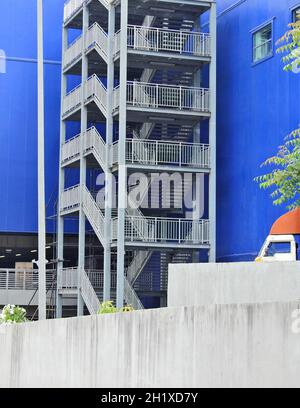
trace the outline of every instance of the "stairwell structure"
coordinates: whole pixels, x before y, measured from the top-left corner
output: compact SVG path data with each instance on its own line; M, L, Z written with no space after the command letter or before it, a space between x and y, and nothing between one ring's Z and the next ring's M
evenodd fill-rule
M212 0L69 0L65 5L63 31L62 85L59 193L57 236L58 275L57 284L57 317L62 316L62 298L70 296L77 296L78 315L83 315L85 305L91 314L97 313L101 300L110 300L115 296L118 308L128 303L138 310L144 307L137 292L149 293L149 286L144 289L141 277L145 272L145 282L153 281L156 267L159 271L160 286L166 286L168 262L187 262L204 250L211 261L215 261L216 199L216 4ZM199 219L186 219L183 211L179 214L170 208L162 211L134 207L127 196L130 191L129 178L135 172L142 172L147 178L144 193L158 194L159 201L165 199L162 189L157 190L151 185L152 175L159 173L200 174L208 179L209 192L206 204L207 217ZM87 222L91 226L103 250L103 268L101 275L102 295L96 292L85 261ZM78 264L70 269L64 259L64 232L65 218L77 216L79 221L78 244ZM100 206L86 178L89 168L98 168L105 176L105 207ZM79 168L79 184L66 188L66 169ZM113 177L117 178L117 208L113 208ZM80 134L70 134L69 123L80 123ZM209 32L201 32L201 22L204 14L209 21ZM78 87L71 86L74 75L81 79ZM208 72L208 84L204 88L202 72ZM173 200L183 199L181 192L178 198L174 189ZM190 187L193 192L194 180L191 176ZM207 131L202 135L205 122ZM111 284L114 275L115 286Z

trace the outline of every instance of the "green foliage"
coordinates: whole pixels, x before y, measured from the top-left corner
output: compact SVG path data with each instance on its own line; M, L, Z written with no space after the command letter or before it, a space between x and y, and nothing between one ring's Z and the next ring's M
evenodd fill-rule
M26 310L20 307L13 305L8 305L4 307L0 316L0 324L14 324L23 323L27 321L26 316Z
M112 301L106 301L108 302L103 302L100 307L98 314L108 314L117 313L117 309L114 305Z
M129 312L133 312L134 310L134 308L132 307L133 306L128 305L124 306L124 307L120 309L120 312L126 313Z
M272 166L272 171L255 179L259 184L261 189L265 190L271 188L273 189L271 196L274 205L280 205L287 203L287 209L293 209L300 206L300 128L290 134L285 140L283 145L279 146L277 155L270 158L265 161L261 166ZM278 42L278 44L284 44L279 47L277 52L287 54L283 57L284 67L284 71L292 71L296 60L300 59L300 22L289 25L290 29Z
M285 65L284 68L285 71L292 71L292 65L295 60L299 59L300 55L300 22L289 24L289 29L279 40L277 44L279 45L282 44L277 50L278 53L283 53L286 55L282 59Z
M129 305L127 305L124 307L118 310L114 305L115 304L111 301L106 301L108 302L103 302L100 307L98 314L112 314L120 312L122 313L125 312L130 312L134 311L133 307Z
M260 188L265 190L269 188L275 188L271 195L274 205L280 205L284 203L289 203L288 209L293 209L300 206L300 128L291 133L287 138L284 145L280 146L277 155L270 158L265 161L261 166L272 166L273 170L269 173L258 177L255 180L260 184Z

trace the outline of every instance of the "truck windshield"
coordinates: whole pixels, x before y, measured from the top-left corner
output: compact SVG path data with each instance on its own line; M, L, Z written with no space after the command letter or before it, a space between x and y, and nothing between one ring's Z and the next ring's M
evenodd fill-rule
M271 242L266 252L266 256L272 257L273 256L276 254L280 253L283 254L287 254L291 252L291 243L289 242Z

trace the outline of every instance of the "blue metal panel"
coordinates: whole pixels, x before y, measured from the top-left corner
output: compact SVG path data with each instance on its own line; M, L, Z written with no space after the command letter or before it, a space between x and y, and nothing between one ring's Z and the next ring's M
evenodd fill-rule
M300 258L300 235L295 235L295 239L297 248L297 259L299 262Z
M252 259L258 251L277 217L285 212L285 207L274 208L267 192L260 191L257 184L252 179L263 172L259 167L262 162L277 151L277 146L281 144L285 136L299 125L299 106L300 76L283 72L280 56L276 55L262 63L252 66L252 30L274 17L274 42L287 30L287 24L292 21L290 8L296 4L298 0L253 0L249 1L219 0L218 37L218 209L218 259L226 261ZM233 4L238 6L227 9Z
M1 4L0 33L0 49L4 50L7 57L6 74L0 74L0 138L1 142L0 159L0 185L1 189L0 210L0 232L37 232L37 89L36 42L36 0L2 0ZM46 155L46 200L51 202L57 193L60 113L61 33L64 0L44 0L45 38L45 95ZM53 208L49 209L49 214L53 214Z

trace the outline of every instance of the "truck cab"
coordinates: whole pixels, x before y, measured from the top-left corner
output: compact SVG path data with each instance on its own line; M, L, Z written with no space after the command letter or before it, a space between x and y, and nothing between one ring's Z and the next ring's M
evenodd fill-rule
M292 211L279 218L273 225L269 235L264 243L256 260L256 262L272 262L295 261L300 260L300 208Z

